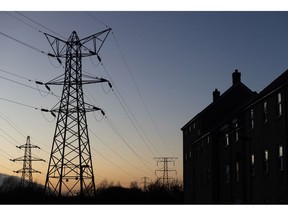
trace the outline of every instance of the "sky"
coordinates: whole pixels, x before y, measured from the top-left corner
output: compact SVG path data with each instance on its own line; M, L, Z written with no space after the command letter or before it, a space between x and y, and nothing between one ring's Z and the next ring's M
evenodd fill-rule
M35 81L47 82L65 72L56 60L34 49L46 52L53 52L43 32L66 38L74 31L82 38L106 29L113 28L100 51L103 65L99 64L96 57L83 59L83 67L86 72L110 80L113 86L113 92L107 85L95 84L84 87L85 101L105 110L107 117L121 135L120 138L99 113L87 115L92 156L96 185L105 180L129 187L131 181L138 181L139 185L142 177L147 176L152 181L161 176L161 172L154 172L162 168L153 157L178 157L174 164L169 164L169 168L178 171L176 176L172 171L170 176L182 180L182 166L182 138L181 127L212 102L212 93L216 87L222 93L232 85L232 73L236 68L242 73L242 82L252 90L259 92L287 69L288 33L287 23L288 12L249 12L143 11L104 11L82 12L72 11L36 12L1 12L0 13L0 129L0 172L11 175L18 175L12 171L22 169L22 164L9 161L11 159L23 156L24 152L15 147L25 143L27 135L31 137L32 144L39 146L41 150L33 149L32 154L47 161L45 162L33 162L33 168L42 172L33 176L34 180L44 185L56 122L52 115L38 111L42 108L50 109L56 105L59 100L55 97L38 91L37 88L46 92L46 87L36 85ZM61 95L61 87L52 86L51 90L56 95ZM30 45L29 47L18 42L20 41ZM7 35L17 40L10 39ZM141 160L134 153L140 156Z

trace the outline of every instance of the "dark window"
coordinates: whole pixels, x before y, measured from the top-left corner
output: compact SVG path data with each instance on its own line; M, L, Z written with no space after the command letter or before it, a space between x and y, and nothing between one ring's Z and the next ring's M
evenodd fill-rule
M255 156L252 152L251 157L251 175L254 176L255 176Z
M230 179L230 169L229 165L224 165L223 170L224 183L229 183Z
M236 182L239 182L240 178L240 171L239 162L236 162L235 166L235 170L236 174L235 172L236 176L235 174L236 180Z
M265 149L264 152L264 164L263 168L264 174L268 174L269 170L269 163L268 165L269 157L269 153L267 149Z
M282 97L281 93L278 93L277 98L277 115L278 117L282 115Z
M267 119L268 121L267 116L267 102L266 100L263 104L263 122L264 124L267 123Z
M250 111L250 129L254 129L254 125L255 127L254 122L254 111L252 108Z
M279 145L278 148L278 169L279 171L283 171L284 167L283 156L284 155L283 152L283 145Z
M239 134L238 127L238 123L235 123L235 142L238 142L239 140Z
M228 146L229 144L229 134L227 132L225 135L225 145Z

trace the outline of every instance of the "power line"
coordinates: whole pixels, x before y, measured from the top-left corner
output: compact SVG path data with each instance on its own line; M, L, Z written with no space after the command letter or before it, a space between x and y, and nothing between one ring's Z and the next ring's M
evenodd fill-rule
M14 76L20 78L31 82L32 80L26 77L13 73L6 70L0 69L1 72Z
M13 15L8 12L5 12L6 14L19 21L30 27L35 30L39 32L43 32L41 31L37 28L28 23L17 17Z
M13 128L18 132L21 136L26 137L25 132L20 129L20 128L16 126L16 124L12 122L9 118L4 116L4 114L0 112L0 117ZM39 149L49 155L50 153L46 151L41 148ZM5 139L10 142L9 140L2 136ZM41 142L42 141L38 141L34 138L37 142ZM11 154L10 157L12 157Z
M16 140L2 129L0 127L0 131L1 131L5 134L11 139L16 142L17 145L18 141ZM14 146L16 146L15 144Z
M35 51L45 55L47 55L49 54L33 46L28 44L28 43L23 42L17 39L2 32L0 32L1 35L6 37L25 46Z
M1 164L0 165L0 166L12 172L14 171Z
M153 125L161 140L165 147L173 154L166 144L165 143L164 139L160 132L159 128L157 126L146 104L138 86L131 71L127 61L121 48L118 41L115 36L113 31L112 30L112 34L118 48L120 54L122 58L132 81L139 95L145 109Z
M146 142L143 136L144 134L144 136L158 154L159 155L161 155L155 146L150 140L147 135L144 131L127 105L125 101L120 93L116 87L115 88L116 90L122 99L122 100L126 106L126 107L129 111L130 114L134 120L136 122L137 126L133 122L129 115L126 111L122 103L117 96L114 91L113 91L129 119L135 128L140 137L143 141L147 147L154 157L155 157L155 154L154 153ZM122 51L118 42L112 30L112 34L116 42L118 48L126 66L129 72L131 79L132 79L135 86L145 107L145 108L148 112L151 119L155 125L156 125L153 119L152 118L150 113L145 103L138 87L136 84L135 80L133 77L127 62ZM85 13L100 23L108 27L106 24L88 12ZM104 66L102 62L100 62L103 67L105 71L108 75L110 80L112 81L112 79L108 72ZM137 127L141 128L140 129L142 133L142 135ZM159 128L155 129L159 132Z
M43 28L44 28L49 31L63 38L64 39L68 39L62 35L61 35L54 31L49 28L48 28L36 21L31 18L30 18L27 16L19 12L15 12L18 14L29 20L34 23L42 27ZM43 32L39 30L39 31L43 33Z
M137 178L125 170L123 169L119 166L106 157L98 151L92 146L91 147L92 149L107 161L112 164L116 167L123 172L127 174L135 179L137 179Z
M124 139L125 140L127 140L127 138L124 133L120 131L120 130L112 120L110 117L109 119L110 122L107 122L108 120L106 119L105 118L106 122L110 128L115 132L120 139L121 139L121 135ZM90 93L86 88L86 91L92 98L95 102L97 106L99 106L96 100ZM144 152L135 145L134 144L135 149L136 147L138 151L139 150L143 155L147 156L148 155L144 154ZM92 103L90 99L85 95L87 99L88 99L90 103ZM98 121L97 118L96 120ZM125 141L124 142L125 144Z
M134 168L138 171L140 172L139 167L137 167L128 161L115 151L105 142L91 130L89 129L90 132L100 141L111 151L116 155L123 161L130 165L130 166Z
M23 106L37 110L41 110L42 109L26 104L25 104L21 102L19 102L12 100L4 98L1 98L0 96L0 100L1 100L12 103Z
M119 91L117 87L113 82L114 89L112 89L113 92L121 106L125 113L135 129L139 136L142 140L148 149L152 154L154 156L155 156L154 152L151 149L146 141L145 141L144 137L149 141L147 142L151 141L150 140L147 136L143 129L128 106L123 97ZM100 63L107 74L110 80L113 81L112 78L109 73L105 66L104 66L102 62ZM157 153L160 155L160 154L156 148L155 148ZM118 95L115 93L114 88L118 94ZM140 132L141 129L142 135ZM143 134L144 136L143 138Z
M110 27L100 20L90 13L88 12L84 12L94 19L105 26L105 27L110 28Z
M4 151L5 150L0 149L0 151L6 154L10 157L13 157L11 155ZM11 159L2 154L0 154L1 156L9 160Z
M108 118L106 118L104 119L108 121L106 121L108 125L111 125L111 127L113 130L117 135L126 145L135 155L141 162L146 168L153 172L151 169L146 163L137 153L129 144L124 138L121 134L114 126Z
M55 95L53 92L49 91L48 92L46 91L41 90L41 89L30 86L14 80L1 76L0 77L0 78L6 80L10 82L12 82L19 85L35 90L37 90L41 95L41 91L42 93L46 93L47 95L49 94L55 96L57 98L59 98L59 96ZM1 68L0 71L2 71ZM37 81L36 82L37 84Z

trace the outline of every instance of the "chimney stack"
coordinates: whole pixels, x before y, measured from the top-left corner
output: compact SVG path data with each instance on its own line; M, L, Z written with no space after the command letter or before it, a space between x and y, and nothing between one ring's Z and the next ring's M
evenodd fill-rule
M215 89L213 93L213 102L217 100L220 96L220 91L217 89Z
M238 71L236 68L235 72L232 73L232 79L233 85L234 85L241 82L241 73L239 72Z

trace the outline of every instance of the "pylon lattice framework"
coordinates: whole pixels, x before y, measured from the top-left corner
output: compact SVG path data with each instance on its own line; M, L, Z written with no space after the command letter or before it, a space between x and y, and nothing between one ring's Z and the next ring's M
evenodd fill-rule
M30 136L27 136L26 142L27 143L20 146L17 146L17 148L21 149L25 149L24 151L24 155L25 156L14 159L12 159L10 160L14 162L19 161L23 161L23 168L13 172L18 173L22 173L20 184L21 189L22 188L27 187L32 187L33 180L32 173L41 173L38 171L33 169L32 166L32 161L44 161L45 163L45 160L39 158L33 157L32 156L31 150L32 148L36 148L40 149L38 146L34 145L31 144L30 140Z
M170 178L171 179L175 179L170 177L169 176L169 172L175 172L177 174L176 170L172 170L168 168L168 164L171 163L173 163L175 167L175 160L177 160L177 157L156 157L153 159L157 160L157 167L159 163L163 163L163 168L159 170L157 170L156 169L155 174L157 174L157 172L161 172L163 173L162 176L162 182L164 185L169 183Z
M62 196L72 196L76 195L85 196L95 196L95 185L88 131L86 112L90 112L100 110L104 116L104 112L101 109L84 102L84 96L82 88L82 84L88 84L104 82L108 82L111 88L111 84L105 79L90 76L87 80L82 80L82 57L86 57L96 55L101 62L98 52L101 48L111 29L108 29L80 40L75 30L66 42L49 34L45 34L55 54L48 55L54 57L61 63L61 58L65 58L65 71L64 78L57 78L49 82L45 83L46 86L51 85L63 85L62 95L59 104L59 108L50 110L53 115L58 112L57 121L53 141L45 184L45 191L51 195ZM94 48L87 48L91 46Z

